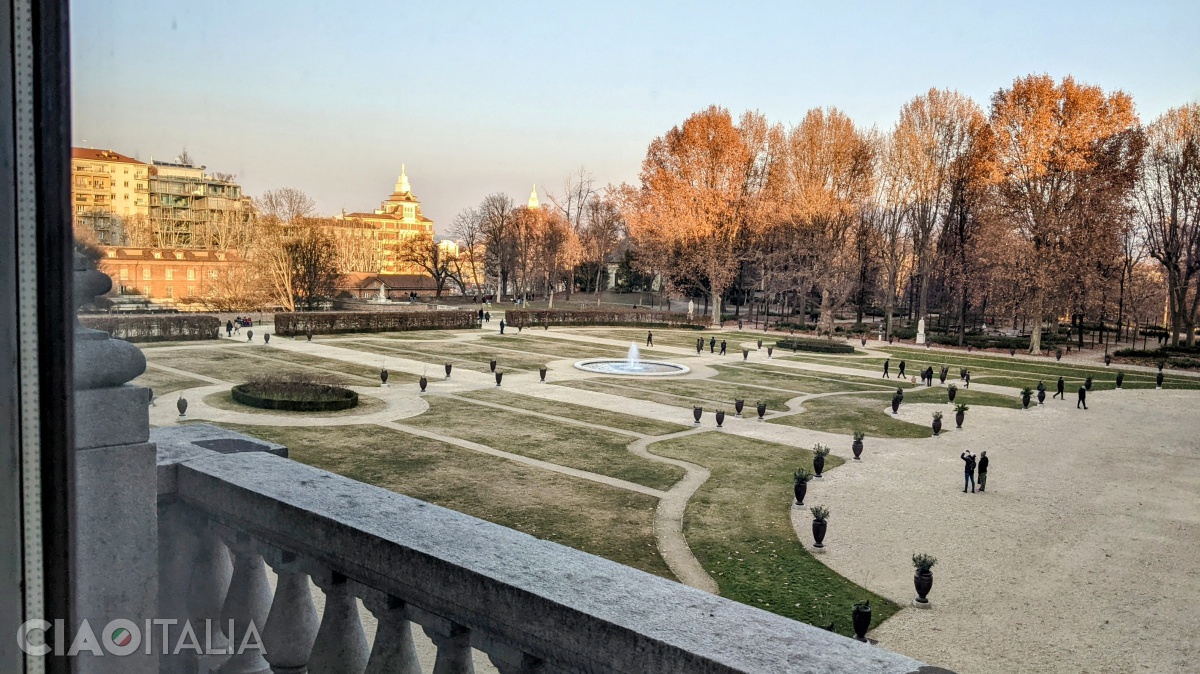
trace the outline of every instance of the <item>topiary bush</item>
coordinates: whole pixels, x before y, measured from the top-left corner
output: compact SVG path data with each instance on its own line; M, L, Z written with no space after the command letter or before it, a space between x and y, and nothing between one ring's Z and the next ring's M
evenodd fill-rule
M690 320L685 313L630 309L619 310L509 310L505 312L505 322L512 327L563 326L634 326L649 327L702 329L710 324L710 318L697 314Z
M776 348L783 350L789 350L813 352L819 353L852 354L856 352L852 345L844 343L819 339L792 337L776 341Z
M305 334L310 328L313 334L327 334L447 329L468 329L477 326L477 314L473 311L450 310L444 311L335 312L283 312L275 314L275 333L281 336L296 336Z
M261 409L296 411L333 411L349 409L358 405L358 393L330 381L318 379L303 375L284 375L263 377L235 386L231 390L231 396L236 402Z
M79 316L80 323L86 327L107 332L113 337L132 342L189 341L217 339L223 324L216 316L199 314L169 314L167 315L142 315L138 316L114 315Z

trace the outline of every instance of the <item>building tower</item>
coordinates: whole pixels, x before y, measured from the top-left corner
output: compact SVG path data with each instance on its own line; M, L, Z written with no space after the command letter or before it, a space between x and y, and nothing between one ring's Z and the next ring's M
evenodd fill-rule
M527 207L531 210L536 210L540 208L540 203L537 194L536 188L536 184L533 184L533 188L527 203Z

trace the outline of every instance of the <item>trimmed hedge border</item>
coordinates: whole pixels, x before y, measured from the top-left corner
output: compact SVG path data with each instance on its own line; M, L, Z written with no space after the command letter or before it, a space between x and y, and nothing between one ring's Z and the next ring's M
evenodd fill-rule
M468 329L476 327L478 323L475 311L448 310L442 311L366 312L287 312L274 314L275 334L286 337L303 336L310 327L313 334L328 334L449 329Z
M776 341L776 348L783 350L803 351L820 353L851 354L855 353L854 347L849 344L816 339L790 338Z
M709 325L708 319L688 318L687 314L674 312L630 309L626 310L506 310L504 316L506 324L513 327L562 326L635 326L665 328L703 329Z
M253 384L238 384L231 389L231 396L236 402L257 408L264 409L308 412L345 410L357 406L359 399L358 393L349 389L334 387L341 397L333 400L320 400L306 401L266 398L248 392L245 388Z
M79 320L83 326L109 333L112 337L132 342L191 341L218 339L222 324L216 316L189 314L131 316L125 315L80 315Z

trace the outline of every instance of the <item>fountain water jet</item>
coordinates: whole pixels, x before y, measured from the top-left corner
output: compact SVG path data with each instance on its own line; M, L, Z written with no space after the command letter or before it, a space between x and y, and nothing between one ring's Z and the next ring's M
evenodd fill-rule
M659 376L683 374L690 371L688 367L679 364L661 361L641 361L639 348L636 343L631 342L627 355L626 360L606 359L593 359L576 362L575 367L582 370L606 374L641 376Z

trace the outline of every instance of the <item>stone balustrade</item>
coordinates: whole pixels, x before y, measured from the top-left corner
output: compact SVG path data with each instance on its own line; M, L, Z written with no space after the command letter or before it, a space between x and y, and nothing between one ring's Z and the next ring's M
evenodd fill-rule
M215 634L213 647L233 646L234 655L198 655L188 652L161 658L161 671L174 673L281 674L420 674L412 630L419 627L437 646L434 674L473 673L472 649L484 652L501 674L656 672L723 673L729 672L928 673L947 671L566 547L265 452L223 453L194 447L184 450L159 442L159 501L160 615L201 625L208 619L232 634ZM364 635L356 598L379 620L373 645ZM256 626L265 649L236 652L251 621ZM318 616L308 579L325 594L325 607ZM268 578L268 566L278 576L273 593Z

